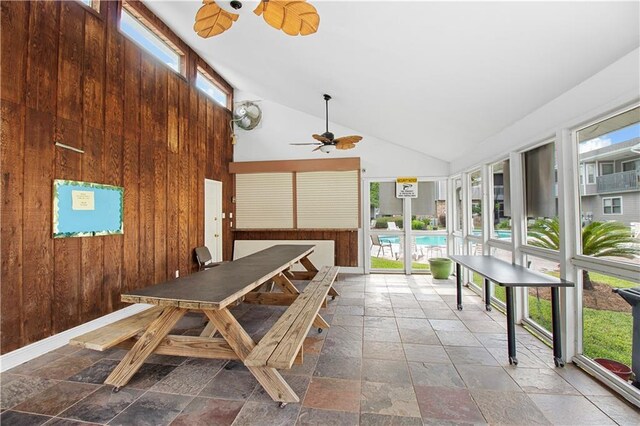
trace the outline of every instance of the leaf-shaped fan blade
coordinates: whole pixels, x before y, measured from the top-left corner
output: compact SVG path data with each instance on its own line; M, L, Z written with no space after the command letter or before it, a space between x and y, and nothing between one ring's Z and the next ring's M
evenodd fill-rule
M345 150L355 148L356 145L353 143L347 143L341 142L343 143L338 143L336 144L336 148L340 150Z
M323 145L323 144L316 142L312 142L314 143L290 143L290 145Z
M312 137L317 140L324 143L330 143L333 142L329 139L323 136L315 134L313 134Z
M258 16L263 15L263 19L273 28L280 29L287 34L292 36L301 35L307 35L315 33L319 26L320 19L315 7L304 0L296 0L292 1L286 0L270 0L267 2L261 1L254 12Z
M344 136L346 137L342 137L335 139L335 142L339 144L343 143L346 144L354 144L359 142L363 138L360 136Z
M193 29L201 37L206 38L218 35L229 29L238 18L239 15L228 12L219 7L214 0L203 0L203 5L198 11L196 15L196 20Z

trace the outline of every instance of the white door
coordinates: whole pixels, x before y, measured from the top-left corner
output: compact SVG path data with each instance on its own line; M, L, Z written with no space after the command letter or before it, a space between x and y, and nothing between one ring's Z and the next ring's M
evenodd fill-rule
M222 261L222 182L213 180L205 179L205 194L204 217L204 244L210 250L213 262Z

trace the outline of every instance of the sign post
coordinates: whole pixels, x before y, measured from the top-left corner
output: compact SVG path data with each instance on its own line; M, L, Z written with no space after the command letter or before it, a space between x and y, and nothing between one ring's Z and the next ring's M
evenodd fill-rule
M418 198L418 184L417 177L400 177L396 179L396 198Z

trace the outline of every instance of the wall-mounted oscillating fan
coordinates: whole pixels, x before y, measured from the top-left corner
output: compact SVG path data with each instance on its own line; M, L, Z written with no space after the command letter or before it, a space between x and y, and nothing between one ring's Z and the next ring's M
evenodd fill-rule
M259 106L254 101L244 101L239 103L234 107L233 114L233 121L235 125L244 130L252 130L260 123L262 116L262 112Z

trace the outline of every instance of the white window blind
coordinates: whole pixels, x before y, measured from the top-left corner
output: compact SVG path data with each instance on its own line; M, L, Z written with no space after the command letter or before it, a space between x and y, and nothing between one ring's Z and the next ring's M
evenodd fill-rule
M243 229L253 228L260 229L293 228L293 196L292 173L252 173L250 174L236 174L236 228Z
M359 191L358 170L350 171L335 171L303 172L297 173L296 179L297 185L297 222L298 228L308 229L313 228L341 228L351 229L358 228L359 222Z

